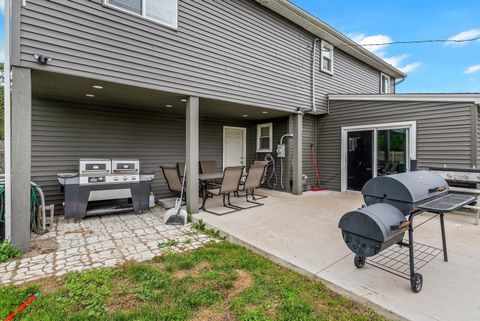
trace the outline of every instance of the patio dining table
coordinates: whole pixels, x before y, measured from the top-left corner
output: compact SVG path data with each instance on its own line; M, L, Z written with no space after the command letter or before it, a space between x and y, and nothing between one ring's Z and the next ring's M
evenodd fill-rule
M208 183L210 182L218 180L223 178L223 172L216 172L218 173L199 174L199 180L201 188L202 198L202 205L200 209L205 210L205 204L208 194L207 195Z

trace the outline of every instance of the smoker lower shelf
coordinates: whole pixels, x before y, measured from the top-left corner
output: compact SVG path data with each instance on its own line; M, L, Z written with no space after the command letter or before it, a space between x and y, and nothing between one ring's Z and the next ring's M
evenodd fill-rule
M394 245L375 256L368 258L365 263L408 280L410 280L410 267L409 250L408 246ZM437 257L444 250L423 244L414 242L414 255L416 272L422 268ZM405 244L409 242L404 240Z

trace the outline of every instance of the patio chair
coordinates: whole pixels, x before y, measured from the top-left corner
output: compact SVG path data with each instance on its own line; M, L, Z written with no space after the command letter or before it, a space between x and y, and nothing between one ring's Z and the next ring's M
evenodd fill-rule
M262 203L257 202L257 198L255 194L255 190L261 186L262 179L264 175L265 170L265 166L257 165L250 165L247 176L244 183L240 185L240 190L245 192L246 201L255 205L248 207L242 207L242 209L246 209L250 208L265 205ZM249 200L249 193L252 199L253 200ZM267 198L265 196L261 198Z
M185 162L179 162L176 164L178 175L181 179L185 174L184 172L185 168Z
M160 169L161 168L167 184L168 189L172 192L176 194L180 194L181 192L182 187L182 183L180 179L179 174L177 167L171 166L170 167L166 166L160 166ZM184 192L184 201L186 201L186 197Z
M265 182L267 169L269 162L267 161L261 161L257 160L252 164L255 166L261 166L265 169L264 170L260 186L262 186ZM268 197L265 195L255 194L256 199L263 199Z
M206 205L207 197L203 199L202 208L205 211L217 215L223 215L232 213L243 209L230 203L230 194L238 191L243 172L244 166L235 166L233 167L226 167L223 174L223 179L221 184L219 188L213 188L206 191L207 196L223 196L223 206L233 210L225 213L219 213L207 210Z
M205 161L200 161L200 165L201 173L204 174L211 174L219 172L216 161L212 160L207 160Z
M217 173L219 172L216 161L212 160L207 160L205 161L200 161L200 170L202 174L210 174ZM208 183L208 188L217 188L221 185L219 185L220 181L219 180L215 180L213 181Z

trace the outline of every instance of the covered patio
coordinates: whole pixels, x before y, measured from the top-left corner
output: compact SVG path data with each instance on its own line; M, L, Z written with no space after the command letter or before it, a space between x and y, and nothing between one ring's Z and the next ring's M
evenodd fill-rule
M474 216L453 213L445 216L449 262L444 262L441 253L419 270L424 276L424 287L420 293L412 293L408 281L369 265L367 260L367 265L362 269L357 269L354 265L354 256L344 243L338 223L344 213L359 208L363 203L361 193L336 191L308 192L299 197L271 191L268 198L261 201L267 205L222 217L203 212L193 216L195 220L202 220L210 227L217 229L225 234L231 242L243 245L282 265L313 278L317 278L338 292L374 307L392 319L426 320L477 320L480 312L480 248L477 246L480 240L479 227L474 225ZM442 242L438 217L416 228L415 242L441 248ZM421 216L416 224L420 224L430 218L431 214L426 213Z
M293 139L288 139L283 174L280 179L280 164L277 163L278 181L282 180L286 190L300 195L302 191L302 115L292 106L292 112L257 105L253 100L251 106L219 97L201 98L172 91L167 92L93 79L33 70L15 69L17 85L13 87L25 89L12 92L13 103L12 126L12 172L17 174L12 176L12 217L7 216L6 233L18 248L28 251L30 244L30 192L27 187L30 180L40 185L46 195L46 205L54 204L57 215L62 213L64 197L57 179L57 173L78 172L79 158L113 158L140 159L140 173L154 173L156 177L152 184L152 190L156 200L173 196L164 179L160 166L173 166L180 162L186 162L187 182L186 195L199 195L199 162L203 160L214 160L220 173L225 167L239 165L247 168L256 160L263 160L267 153L275 154L275 149L282 136L287 133L293 134ZM270 147L266 150L258 150L257 133L259 124L271 124ZM197 213L202 201L196 197L187 197L187 210L191 213ZM237 129L244 133L236 145L228 142L227 129ZM241 150L235 155L234 146ZM31 98L26 100L28 93L31 89ZM31 126L24 122L31 119Z

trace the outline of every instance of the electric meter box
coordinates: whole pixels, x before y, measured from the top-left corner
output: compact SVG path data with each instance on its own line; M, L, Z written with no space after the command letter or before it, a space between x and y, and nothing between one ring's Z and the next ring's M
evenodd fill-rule
M282 158L286 157L285 156L285 144L279 144L281 145L277 145L277 157Z

